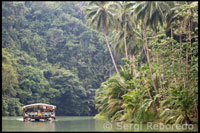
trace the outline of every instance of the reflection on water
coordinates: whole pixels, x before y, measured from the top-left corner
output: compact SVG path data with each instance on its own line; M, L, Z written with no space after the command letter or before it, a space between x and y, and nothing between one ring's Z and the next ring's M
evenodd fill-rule
M186 129L182 130L178 130L174 128L174 129L168 126L163 127L159 127L160 129L156 130L150 128L153 128L144 124L139 124L121 123L113 123L103 120L94 120L93 117L76 116L76 117L65 116L61 117L62 116L57 116L55 121L51 121L29 122L31 121L23 122L23 121L22 117L2 117L2 131L51 131L198 131L198 125L192 125L195 127L191 130ZM170 130L165 130L165 129L169 129ZM151 125L154 126L155 128L155 125Z
M34 122L36 121L30 122L31 121L27 122L23 122L23 129L21 130L28 131L55 131L55 122L53 121L39 122Z
M14 117L16 118L8 119L4 119L3 117L2 124L2 130L5 131L55 131L55 121L51 121L41 122L43 121L39 122L31 121L24 122L22 118L20 118Z
M3 118L2 123L2 130L5 131L95 131L95 120L91 117L61 117L57 116L55 121L38 121L40 122L34 121L28 121L24 122L23 119L24 118L16 117L1 117Z

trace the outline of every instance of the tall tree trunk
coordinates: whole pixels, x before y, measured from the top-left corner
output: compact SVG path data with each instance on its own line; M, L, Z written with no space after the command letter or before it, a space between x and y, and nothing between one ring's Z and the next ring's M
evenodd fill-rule
M164 92L163 88L161 76L160 71L160 69L158 69L159 79L161 89L164 94L163 90ZM159 59L158 55L156 55L157 59L157 63L158 67L160 64L159 63Z
M161 89L163 93L162 79L161 81L161 78L160 69L158 69L158 74L160 75L158 75ZM157 37L156 30L154 28L155 41L156 43ZM157 64L159 67L160 63L159 65L159 59L158 54L156 56L157 60Z
M145 47L144 51L146 48L146 53L145 51L147 59L149 67L149 69L152 81L152 84L157 95L158 93L158 91L155 84L152 72L151 67L150 57L149 54L148 49L148 45L147 34L146 27L144 31L145 31Z
M136 56L132 55L132 58L130 54L130 59L132 59L133 63L133 70L134 68L133 73L135 77L136 75L136 65L134 64L135 62L135 57Z
M189 50L188 46L189 48L188 44L189 38L189 34L187 39L187 33L186 35L186 44L187 42L186 49L186 54L185 67L186 74L185 79L185 83L187 83L188 79L188 67L187 69L188 65L188 48ZM190 23L189 22L189 24L190 24ZM185 30L186 30L186 29L185 28ZM186 86L187 88L187 85Z
M179 41L181 45L182 42L182 34L183 22L181 22L180 29L181 33L180 31ZM183 76L183 80L182 78L183 82L184 88L186 87L185 78L185 76ZM185 63L180 60L181 65L182 64L186 64ZM180 47L180 49L181 49L181 48ZM180 52L180 54L181 54L181 53ZM181 69L181 68L180 67L180 69Z
M112 59L113 64L118 75L118 77L119 75L120 77L119 72L114 59L110 46L108 42L107 35L106 37L106 32L104 30L104 36L106 40L107 45L110 53L110 55Z
M124 31L124 39L125 51L125 55L128 60L127 48L126 41L126 20L125 18Z
M185 62L186 68L186 79L185 77L187 83L188 77L188 67L187 69L188 63L188 44L187 42L186 55L186 64Z
M186 51L187 49L186 56L186 83L188 80L188 62L189 54L188 56L189 48L190 46L190 52L192 52L192 51L191 47L192 49L191 44L192 46L191 39L191 28L190 30L191 26L191 21L189 21L188 30L188 40L189 42L188 41L187 45ZM188 46L189 43L190 45ZM188 85L188 87L189 87L189 86ZM190 92L189 91L189 93L190 93Z
M180 46L182 45L182 23L183 23L182 21L180 25L180 29L179 40ZM182 64L182 61L180 59L179 63ZM181 55L181 52L183 51L180 51L179 55ZM183 68L179 67L180 70ZM184 81L184 76L183 78L183 83ZM181 47L178 48L182 49L181 48Z
M172 23L171 26L171 39L173 39L173 28ZM175 75L174 78L175 85L176 89L178 87L177 84L177 80ZM172 64L173 66L174 64L174 58L176 57L172 56L172 61L173 59ZM173 40L172 41L172 51L173 49Z
M191 20L190 22L190 26L189 29L190 27L189 31L191 31L189 33L190 37L189 35L190 43L190 52L192 55L190 56L193 56L192 51L193 50L192 47L192 37L191 24Z

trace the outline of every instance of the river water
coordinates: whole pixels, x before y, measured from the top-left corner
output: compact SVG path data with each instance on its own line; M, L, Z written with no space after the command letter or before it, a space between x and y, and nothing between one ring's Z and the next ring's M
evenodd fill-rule
M38 131L152 131L188 131L198 131L198 125L183 125L173 126L169 125L161 126L163 125L149 123L145 124L141 124L121 123L111 122L104 120L96 120L92 118L94 117L80 116L57 116L55 121L37 122L23 122L23 121L22 117L2 117L2 131L33 131L31 132Z

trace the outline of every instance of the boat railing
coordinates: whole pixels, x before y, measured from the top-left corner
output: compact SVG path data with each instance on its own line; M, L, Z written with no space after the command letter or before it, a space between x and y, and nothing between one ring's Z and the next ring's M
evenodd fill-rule
M41 116L48 117L55 116L55 113L53 112L41 112L39 116L38 112L28 112L24 114L26 115L24 116L34 117Z

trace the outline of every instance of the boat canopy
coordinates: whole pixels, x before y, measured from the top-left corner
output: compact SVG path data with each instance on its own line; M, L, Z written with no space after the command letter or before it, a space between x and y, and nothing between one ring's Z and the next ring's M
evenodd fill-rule
M31 104L23 106L22 109L25 110L26 110L30 108L37 108L38 107L43 108L49 110L53 110L57 107L56 106L48 104L40 103L34 103L36 104Z

